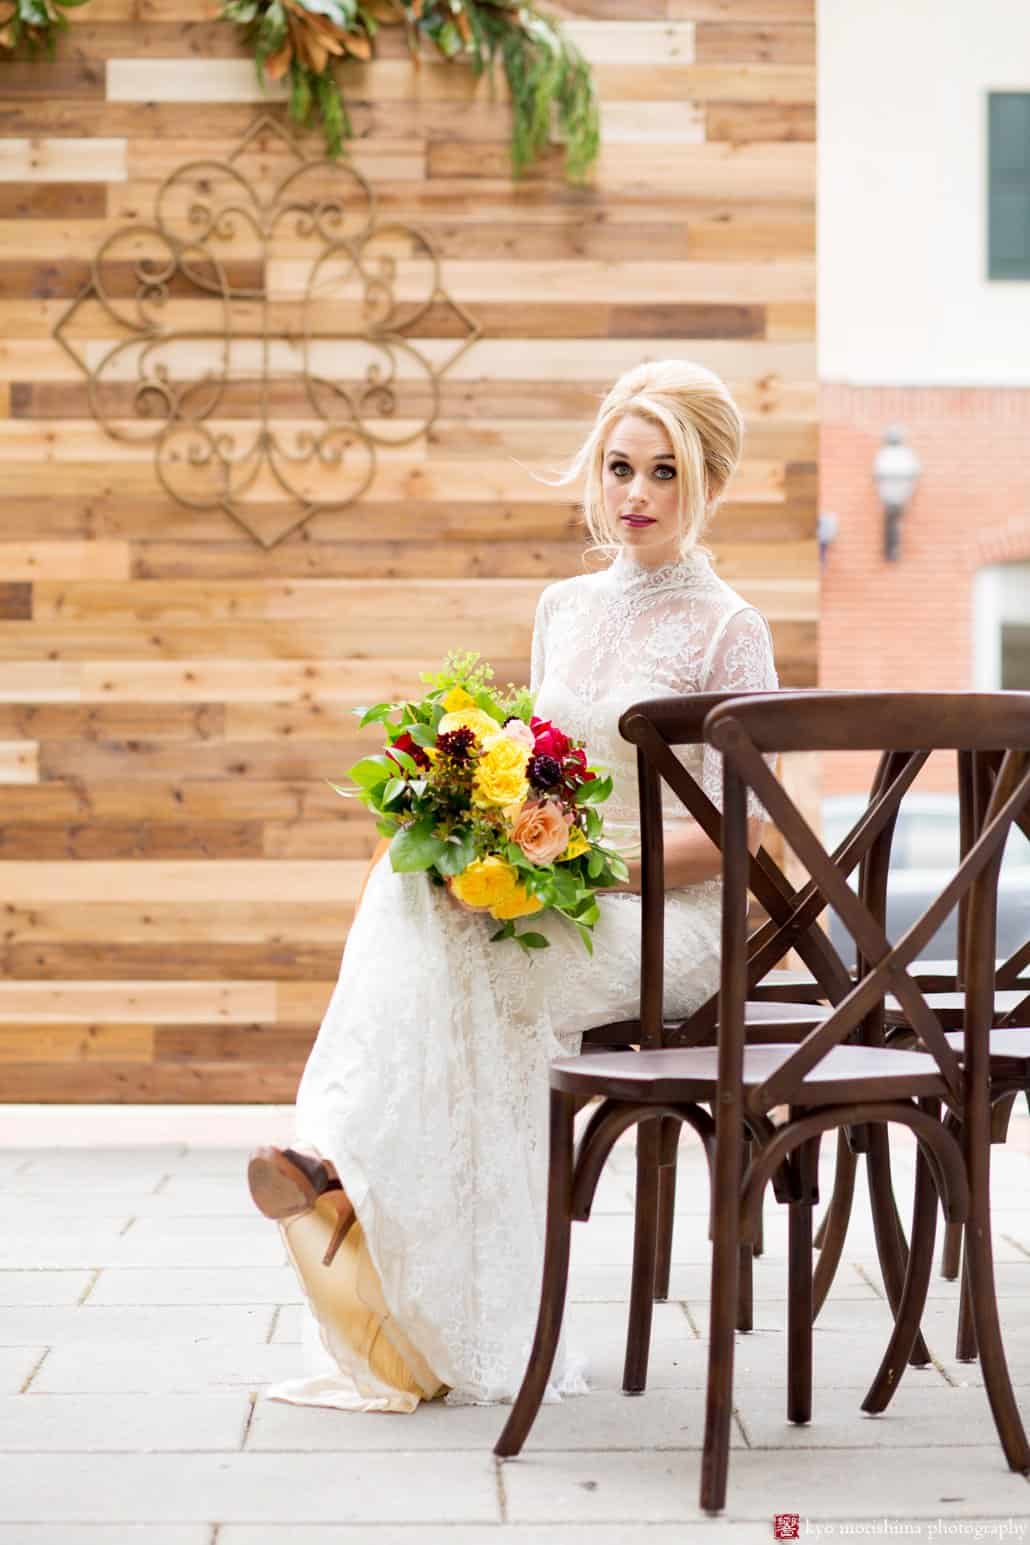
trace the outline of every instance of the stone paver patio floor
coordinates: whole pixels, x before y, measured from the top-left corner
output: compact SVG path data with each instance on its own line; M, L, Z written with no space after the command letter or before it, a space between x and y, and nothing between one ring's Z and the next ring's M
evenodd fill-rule
M0 1545L439 1545L530 1545L669 1545L713 1539L772 1540L775 1514L800 1514L800 1538L949 1539L1030 1538L1030 1482L1006 1470L976 1367L953 1359L957 1288L935 1275L924 1330L935 1364L910 1371L886 1416L865 1418L858 1405L881 1354L889 1326L864 1198L858 1205L838 1282L817 1328L815 1413L811 1426L793 1429L784 1419L785 1217L770 1197L766 1210L767 1251L756 1267L756 1331L738 1339L735 1432L727 1513L708 1520L697 1509L708 1297L702 1164L695 1143L682 1145L671 1300L656 1307L649 1392L633 1400L619 1392L632 1231L633 1140L620 1144L602 1182L592 1221L575 1229L568 1336L589 1361L593 1394L543 1409L522 1457L499 1466L491 1453L505 1410L425 1406L408 1418L301 1409L264 1399L268 1383L301 1372L299 1292L275 1229L252 1211L243 1181L249 1144L286 1139L289 1119L283 1110L35 1112L8 1107L0 1172ZM1008 1148L995 1151L996 1262L1013 1382L1030 1419L1030 1123L1023 1117ZM913 1151L898 1142L899 1195L906 1210Z

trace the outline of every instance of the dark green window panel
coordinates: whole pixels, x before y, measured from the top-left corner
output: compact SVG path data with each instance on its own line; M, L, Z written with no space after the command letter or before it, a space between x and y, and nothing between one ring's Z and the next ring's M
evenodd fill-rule
M988 277L992 279L1030 279L1030 92L993 92L988 94Z

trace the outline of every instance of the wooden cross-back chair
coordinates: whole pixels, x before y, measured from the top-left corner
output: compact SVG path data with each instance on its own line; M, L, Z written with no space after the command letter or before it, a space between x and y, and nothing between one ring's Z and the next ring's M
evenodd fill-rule
M650 854L642 897L642 992L640 1018L596 1027L584 1035L584 1048L638 1044L647 1048L711 1044L717 1036L718 991L685 1020L666 1020L661 1003L664 971L660 948L664 935L655 918L664 904L664 874L659 882L656 854L661 837L661 785L664 781L717 847L722 843L722 813L676 758L675 747L701 744L706 715L731 698L729 693L651 700L628 708L619 722L622 737L637 746L642 829ZM816 998L835 1004L852 988L851 973L817 921L827 902L813 880L797 888L763 847L749 860L751 889L768 920L749 936L746 1015L748 1043L799 1040L828 1009L817 1009ZM679 1122L668 1119L642 1126L637 1135L634 1245L623 1388L628 1393L645 1388L653 1300L667 1300L671 1273ZM892 1309L900 1300L908 1247L895 1208L886 1146L874 1136L868 1141L871 1195L882 1275ZM840 1144L829 1227L814 1277L815 1313L826 1299L841 1258L853 1196L856 1138ZM863 819L835 855L845 876L866 861L876 839L894 823L888 796L908 790L924 759L887 777L884 763ZM777 1001L761 994L762 980L792 948L808 966L815 991L796 1001ZM761 1228L742 1249L736 1328L748 1332L753 1326L752 1255L760 1252ZM912 1361L923 1366L931 1359L920 1335L912 1350Z
M715 1513L725 1504L732 1405L735 1305L741 1241L749 1238L768 1182L789 1209L787 1417L801 1423L812 1417L812 1220L820 1136L841 1127L904 1125L918 1140L913 1241L889 1346L862 1405L867 1412L883 1410L896 1389L914 1341L929 1280L938 1194L950 1221L967 1223L967 1269L986 1390L1005 1456L1013 1470L1030 1471L1030 1452L1007 1370L994 1286L990 1228L990 1032L993 1014L997 888L1002 849L1013 820L1030 805L1030 694L781 694L734 699L713 710L706 721L705 740L723 755L723 922L718 1044L560 1058L551 1068L551 1142L547 1241L537 1331L522 1387L494 1452L505 1458L519 1451L535 1418L557 1347L567 1283L571 1222L587 1218L598 1177L617 1137L631 1125L670 1118L702 1132L711 1166L712 1285L701 1506ZM752 789L853 937L868 969L798 1043L747 1046L745 1008L751 960L746 903L755 867L747 846L747 793ZM890 943L883 922L848 885L845 871L862 832L883 832L925 752L953 749L974 769L985 754L1003 753L982 827L945 888L901 939ZM883 749L904 753L904 771L833 856L828 853L763 759L774 752ZM964 1017L960 1056L908 968L964 895ZM653 783L641 806L645 832L644 889L655 931L642 984L641 1020L654 1045L662 1026L660 986L646 975L661 968L661 813ZM905 1052L874 1043L888 992L904 1005L921 1050ZM676 734L677 703L645 706L652 724ZM578 1106L599 1095L601 1100L573 1152L573 1119ZM746 1170L741 1163L745 1134L754 1148ZM961 1117L957 1132L949 1127L943 1109ZM782 1106L789 1114L777 1125L770 1113ZM871 1028L873 1044L853 1044Z

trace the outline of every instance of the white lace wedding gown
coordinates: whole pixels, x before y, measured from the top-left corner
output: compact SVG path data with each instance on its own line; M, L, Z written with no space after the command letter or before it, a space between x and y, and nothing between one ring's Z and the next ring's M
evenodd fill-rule
M517 1392L532 1343L542 1262L546 1200L548 1064L555 1056L577 1053L586 1028L638 1012L640 898L628 893L602 896L591 958L568 923L552 913L535 916L531 923L551 944L529 958L511 943L490 943L493 920L464 912L421 874L396 874L386 858L374 868L346 944L339 979L298 1090L294 1145L332 1160L360 1221L328 1271L286 1231L309 1300L308 1375L269 1391L276 1398L356 1410L409 1410L445 1385L451 1403L507 1401ZM532 675L536 712L587 744L590 759L611 769L615 789L604 811L610 839L630 856L639 834L635 750L618 736L618 717L636 699L701 691L771 689L777 684L765 619L716 576L702 552L656 569L643 568L624 550L608 570L553 583L540 596L533 636ZM665 1007L674 1015L688 1014L714 990L718 975L721 884L716 880L667 893ZM369 1365L368 1345L334 1325L318 1282L338 1269L364 1279L416 1377L401 1390ZM686 747L680 758L714 798L720 793L718 758ZM585 1389L581 1374L561 1350L548 1398ZM361 1241L361 1262L338 1266L356 1235ZM668 794L668 821L689 819Z

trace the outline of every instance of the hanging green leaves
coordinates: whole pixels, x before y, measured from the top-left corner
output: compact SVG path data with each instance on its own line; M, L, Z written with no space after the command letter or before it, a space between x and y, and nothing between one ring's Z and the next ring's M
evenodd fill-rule
M302 126L317 117L322 123L330 156L337 156L353 132L334 71L337 61L372 59L379 26L404 23L412 58L418 63L422 42L430 44L445 61L467 63L480 75L493 68L499 59L508 83L512 106L511 161L516 177L547 149L556 128L564 142L566 176L574 181L584 178L599 151L599 116L595 89L588 63L555 22L519 0L225 0L219 17L243 27L253 49L259 80L287 81L291 117ZM43 3L39 0L19 0L19 4Z
M69 25L63 10L85 4L88 0L0 0L0 52L14 52L22 47L30 56L43 52L52 58L58 34Z

